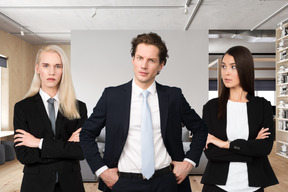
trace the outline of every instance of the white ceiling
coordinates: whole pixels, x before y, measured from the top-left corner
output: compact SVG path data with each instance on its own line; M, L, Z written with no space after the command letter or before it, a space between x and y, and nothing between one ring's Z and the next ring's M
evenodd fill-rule
M288 0L203 0L190 25L189 21L197 4L198 0L193 0L189 3L187 15L183 11L188 0L86 0L0 0L0 29L17 36L32 44L70 44L71 36L71 31L76 30L179 30L195 30L199 29L222 30L249 30L255 28L258 30L274 30L278 27L278 23L288 18ZM275 13L275 15L257 28L257 25ZM20 31L22 27L25 36L21 36ZM97 14L91 18L95 8Z

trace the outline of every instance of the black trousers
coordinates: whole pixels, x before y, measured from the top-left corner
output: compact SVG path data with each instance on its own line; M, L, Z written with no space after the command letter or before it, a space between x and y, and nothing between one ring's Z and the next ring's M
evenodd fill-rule
M177 192L177 183L176 179L172 171L158 177L147 180L132 178L128 178L120 177L118 181L115 184L112 189L112 192Z
M224 190L215 185L210 185L204 184L202 191L203 192L228 192ZM255 191L256 192L264 192L264 190L265 189L261 188Z
M58 181L55 185L54 192L62 192L59 182Z

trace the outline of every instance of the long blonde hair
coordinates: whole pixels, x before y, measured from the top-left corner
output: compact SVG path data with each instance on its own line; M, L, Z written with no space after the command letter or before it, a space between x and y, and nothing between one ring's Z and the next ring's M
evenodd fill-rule
M30 97L36 95L39 91L41 86L41 82L40 77L36 70L36 65L39 65L40 60L42 51L43 52L54 52L60 55L63 67L63 71L61 81L59 87L59 96L60 102L59 109L62 114L69 119L79 119L80 117L74 87L72 81L72 77L70 68L70 64L66 55L62 48L58 46L54 45L49 45L41 48L38 52L36 57L35 66L35 71L33 79L29 90L25 96L25 98Z

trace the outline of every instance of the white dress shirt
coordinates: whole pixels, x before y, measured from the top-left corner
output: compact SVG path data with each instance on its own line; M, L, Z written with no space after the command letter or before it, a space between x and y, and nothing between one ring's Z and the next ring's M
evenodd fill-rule
M52 98L45 92L40 88L40 89L39 93L41 97L47 113L47 114L49 118L48 103L48 99ZM56 121L57 117L59 106L59 96L58 91L57 93L53 98L55 99L54 103L55 113L55 119ZM39 148L42 149L43 138L42 137L39 144Z
M143 100L143 96L141 94L143 90L139 87L138 87L133 78L132 87L131 103L130 116L130 122L128 136L118 163L118 168L120 172L124 172L141 173L142 166L141 149L141 109ZM161 133L160 118L160 113L159 108L158 97L156 89L156 85L155 80L147 90L150 92L147 99L151 112L152 121L153 129L154 151L155 161L155 171L168 166L171 162L171 158L168 153L165 147Z

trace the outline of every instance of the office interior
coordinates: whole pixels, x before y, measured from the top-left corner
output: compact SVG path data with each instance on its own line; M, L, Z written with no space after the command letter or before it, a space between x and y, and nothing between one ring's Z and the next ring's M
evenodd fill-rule
M180 87L191 106L201 117L203 105L210 99L218 96L219 88L219 60L227 49L236 45L243 45L250 49L255 60L255 85L256 95L263 97L270 101L274 109L275 116L277 116L277 59L277 47L276 30L288 23L288 4L286 0L245 0L241 1L233 0L178 0L140 1L130 0L106 1L76 0L72 1L60 0L56 2L47 0L40 1L28 0L24 2L17 0L2 0L0 4L0 57L6 59L6 67L0 67L1 88L0 93L0 130L1 136L0 141L13 141L13 122L14 104L23 98L29 88L34 72L36 52L44 45L55 44L63 48L70 59L73 81L78 99L86 102L89 116L105 87L122 84L132 79L133 75L130 52L130 40L138 34L151 31L156 32L163 38L167 45L169 52L169 58L166 66L156 80L163 84ZM16 159L0 165L0 179L8 171L16 174L5 178L0 184L0 191L20 191L22 167ZM288 156L277 154L278 149L273 149L269 158L280 184L266 189L264 191L286 191L288 187L287 174ZM190 175L190 181L193 191L201 191L202 186L201 175ZM85 182L85 191L98 191L96 182ZM288 139L284 144L288 146ZM18 167L14 171L12 167Z

